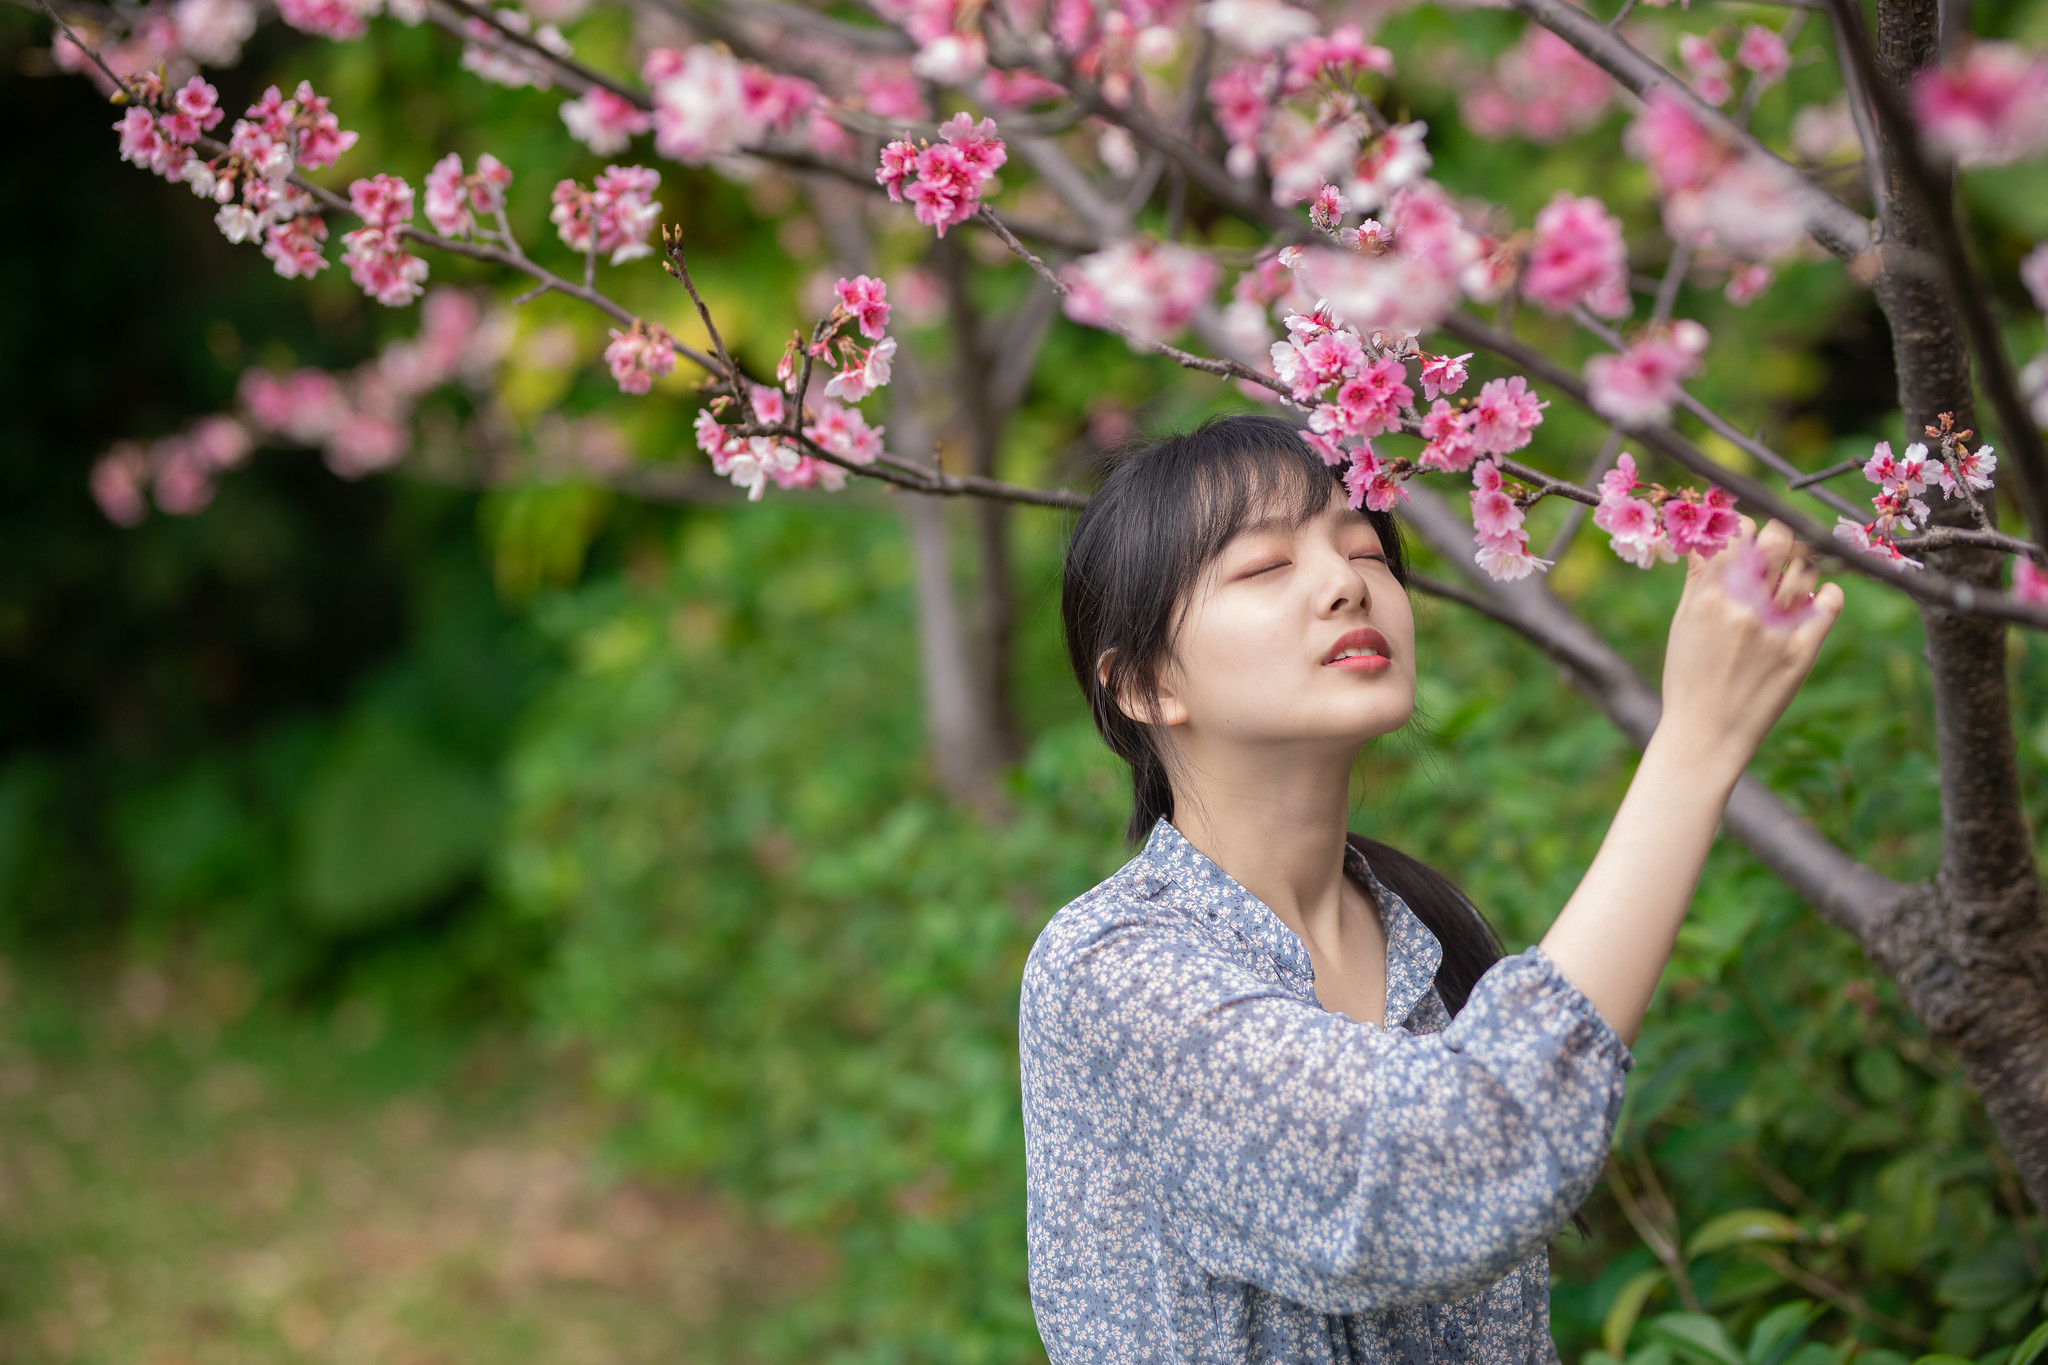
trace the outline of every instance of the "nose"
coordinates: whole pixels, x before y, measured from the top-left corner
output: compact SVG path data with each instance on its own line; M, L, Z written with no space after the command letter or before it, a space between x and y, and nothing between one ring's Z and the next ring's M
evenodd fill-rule
M1316 584L1318 615L1332 619L1350 608L1369 613L1372 604L1370 587L1363 568L1334 546L1321 551L1318 566L1320 571Z

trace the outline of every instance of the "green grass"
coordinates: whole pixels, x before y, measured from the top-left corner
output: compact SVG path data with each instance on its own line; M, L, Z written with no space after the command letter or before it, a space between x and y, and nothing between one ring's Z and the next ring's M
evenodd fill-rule
M246 978L227 968L170 975L153 968L34 970L15 964L0 987L0 1363L143 1365L316 1361L424 1365L727 1360L742 1319L802 1293L825 1269L816 1249L747 1229L727 1205L703 1191L623 1180L606 1167L600 1146L611 1117L591 1101L570 1061L544 1058L515 1036L389 1030L374 1007L356 1001L319 1018L249 1008Z

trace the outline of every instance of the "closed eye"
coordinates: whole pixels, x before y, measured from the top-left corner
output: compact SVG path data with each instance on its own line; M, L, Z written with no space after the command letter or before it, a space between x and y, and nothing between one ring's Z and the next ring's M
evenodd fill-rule
M1250 569L1241 574L1240 578L1250 578L1262 575L1288 566L1289 562L1283 559L1259 565Z

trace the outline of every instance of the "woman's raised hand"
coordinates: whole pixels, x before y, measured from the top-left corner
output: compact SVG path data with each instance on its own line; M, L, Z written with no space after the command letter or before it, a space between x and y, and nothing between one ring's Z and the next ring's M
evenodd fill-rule
M1686 585L1670 629L1663 675L1663 729L1687 751L1732 763L1736 771L1746 764L1810 671L1824 638L1843 608L1842 588L1831 583L1816 590L1817 574L1810 551L1783 524L1772 520L1760 532L1744 517L1743 532L1712 558L1689 555Z
M1672 946L1728 797L1756 748L1804 680L1844 600L1834 583L1814 591L1816 576L1810 557L1785 527L1773 521L1759 534L1745 518L1742 535L1710 559L1692 556L1686 587L1673 619L1664 666L1664 713L1598 854L1541 945L1562 973L1582 991L1625 1040L1633 1040Z

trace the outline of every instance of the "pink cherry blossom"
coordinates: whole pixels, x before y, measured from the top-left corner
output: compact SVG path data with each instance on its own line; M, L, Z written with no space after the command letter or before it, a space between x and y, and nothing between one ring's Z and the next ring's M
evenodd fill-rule
M655 148L663 156L692 166L732 154L758 139L763 129L750 113L741 62L726 50L697 44L681 52L659 48L651 50L643 65L643 76L653 88Z
M1408 491L1392 466L1380 461L1368 441L1349 452L1349 463L1343 476L1348 495L1348 505L1354 509L1362 508L1376 512L1389 512L1408 499Z
M225 117L219 106L216 88L195 75L172 97L172 109L159 120L159 128L165 138L182 145L189 145L197 140L201 134L215 128Z
M1406 369L1403 361L1390 357L1376 361L1340 384L1336 394L1336 406L1343 415L1343 426L1346 433L1368 437L1400 428L1403 410L1414 403L1414 392L1406 382Z
M1995 484L1992 475L1997 463L1992 446L1980 446L1976 451L1959 455L1952 470L1946 462L1936 460L1931 462L1933 476L1943 489L1944 495L1951 498L1961 496L1963 487L1979 491L1989 490Z
M431 168L424 181L424 211L429 223L437 233L452 237L467 235L475 225L469 206L460 154L450 153Z
M1965 165L2003 164L2033 157L2048 149L2048 61L2010 42L1974 41L1943 66L1922 71L1912 81L1915 117L1932 143Z
M1860 524L1845 517L1839 517L1833 536L1837 541L1854 549L1868 553L1895 564L1902 564L1916 569L1924 567L1922 562L1906 556L1893 544L1879 523Z
M844 346L843 356L846 363L825 385L824 392L827 397L847 403L858 402L880 387L886 386L890 381L897 341L886 337L864 351L848 343Z
M334 41L352 41L362 38L367 32L367 16L374 10L368 5L356 5L344 0L278 0L279 17L288 25L305 32Z
M1698 553L1704 556L1714 556L1740 529L1739 520L1733 511L1733 499L1722 490L1711 488L1705 498L1697 501L1686 497L1676 497L1666 500L1660 509L1664 532L1676 554Z
M1684 320L1645 334L1620 355L1598 354L1587 361L1585 368L1590 403L1596 411L1618 423L1630 426L1664 421L1682 393L1682 382L1696 372L1707 343L1707 331L1696 322Z
M1177 244L1134 237L1073 261L1061 270L1069 290L1062 304L1067 317L1088 326L1122 325L1142 343L1160 342L1182 330L1209 299L1221 273L1212 257Z
M1525 513L1512 497L1498 487L1487 489L1475 487L1471 495L1472 512L1475 531L1481 539L1503 537L1519 529L1524 525ZM1485 465L1491 469L1491 461Z
M371 178L354 180L349 187L351 208L363 221L366 227L392 232L412 219L414 208L414 194L408 183L401 178L380 173Z
M1524 295L1552 312L1566 312L1582 303L1601 316L1616 317L1629 312L1627 252L1620 221L1596 198L1573 196L1561 190L1535 218L1535 240L1521 285Z
M1424 145L1428 124L1416 121L1392 126L1367 146L1356 162L1346 192L1356 210L1368 212L1389 201L1396 192L1419 181L1433 163Z
M1461 472L1470 467L1480 453L1478 443L1471 433L1476 417L1470 410L1461 411L1439 397L1421 421L1421 432L1427 443L1417 459L1419 467L1447 472Z
M1488 381L1482 388L1473 408L1472 438L1481 454L1506 454L1528 445L1548 403L1529 391L1522 375Z
M924 95L922 82L906 67L885 67L864 69L858 74L857 83L862 102L868 111L880 118L896 121L923 122L930 118L931 112Z
M1733 306L1745 306L1766 291L1776 278L1771 266L1759 263L1740 264L1732 271L1724 290L1724 296Z
M1481 137L1496 139L1515 136L1541 143L1555 142L1594 126L1606 112L1618 87L1608 75L1549 30L1530 23L1518 44L1498 59L1490 75L1474 84L1460 102L1464 124Z
M316 95L309 82L301 81L285 108L292 111L290 121L296 135L294 155L298 166L307 169L317 169L332 165L358 141L358 134L340 129L337 117L330 112L328 98ZM251 118L257 114L253 106L249 112ZM274 87L268 94L275 95Z
M852 279L840 278L834 287L841 308L854 318L862 335L871 340L881 340L888 323L891 308L887 298L887 284L863 274Z
M1454 394L1463 387L1468 377L1465 362L1471 358L1471 353L1464 353L1456 356L1423 354L1420 377L1425 399L1433 400L1444 394Z
M1278 70L1272 63L1241 60L1228 66L1210 81L1207 92L1212 113L1218 126L1234 148L1243 147L1250 156L1256 156L1256 143L1268 120L1277 94Z
M1734 153L1715 136L1678 94L1664 86L1657 86L1644 99L1642 110L1627 132L1625 143L1630 151L1647 162L1661 194L1704 188L1732 161Z
M1348 83L1369 70L1389 77L1394 74L1394 59L1388 50L1365 41L1362 29L1355 23L1338 25L1328 36L1310 34L1287 49L1280 93L1290 96L1303 92L1325 76L1341 83Z
M833 454L856 464L871 464L882 452L885 427L870 427L859 410L826 399L816 403L812 424L803 428L805 436Z
M984 103L1002 109L1022 111L1035 104L1062 98L1066 93L1064 88L1038 72L1027 70L1006 71L992 68L983 74L979 92Z
M636 319L628 331L611 330L612 340L604 352L604 359L621 391L628 394L643 395L649 392L654 381L673 372L677 361L673 339L662 326Z
M323 245L328 234L324 219L313 215L300 215L266 229L262 250L265 257L271 260L276 273L283 278L310 278L328 266Z
M1310 223L1320 231L1333 232L1349 209L1348 202L1338 187L1325 183L1310 202Z
M632 138L649 132L653 126L652 114L602 86L592 86L582 97L562 103L560 114L571 136L599 156L612 156L626 149Z
M328 372L309 367L281 377L256 367L243 372L237 394L251 421L261 430L277 433L304 447L321 444L332 434L348 404L339 382Z
M1276 0L1209 0L1197 8L1201 23L1234 47L1249 53L1263 54L1312 35L1319 25L1315 15Z
M1777 602L1778 577L1755 540L1744 543L1719 569L1724 590L1730 598L1751 607L1761 622L1767 626L1783 629L1797 626L1813 615L1815 608L1811 595L1788 606Z
M574 180L561 180L553 190L550 217L562 241L574 251L609 253L612 265L652 254L646 238L659 217L661 205L649 198L660 182L659 173L649 168L611 166L597 176L592 189L586 191Z
M1364 347L1355 333L1345 331L1323 329L1298 332L1288 340L1275 343L1270 352L1276 377L1288 385L1296 401L1308 402L1329 386L1358 371L1365 363ZM1300 315L1292 315L1288 321L1292 332Z
M1680 56L1690 75L1690 83L1703 100L1712 105L1722 105L1734 94L1731 80L1732 70L1714 42L1703 35L1689 33L1680 36L1678 44Z
M178 46L200 63L218 67L234 66L239 60L243 45L256 30L256 6L248 0L176 0L171 12Z
M465 18L461 27L467 40L459 60L460 66L488 82L513 89L530 87L541 91L551 88L555 77L551 66L528 48L505 37L498 28L476 17ZM529 36L540 49L565 57L571 55L572 46L552 22L535 27L529 15L522 9L500 8L494 13L499 25L523 36Z
M1008 157L993 120L983 119L977 124L962 112L941 126L942 143L915 147L901 140L884 146L876 182L886 187L893 201L910 200L919 221L935 228L940 236L949 228L975 215L983 189Z
M1779 33L1760 24L1751 23L1745 26L1735 53L1735 60L1761 84L1771 84L1783 79L1789 72L1791 62L1785 41Z
M2015 560L2013 573L2012 592L2021 601L2035 605L2048 605L2048 574L2030 558L2022 556Z
M121 442L110 449L95 462L88 479L91 494L105 516L115 524L124 527L133 527L146 518L148 509L144 491L150 474L147 454L137 442Z
M398 234L374 228L363 228L344 234L342 263L349 268L352 280L372 298L387 306L401 306L420 296L428 271L427 262L407 252Z

